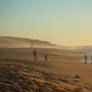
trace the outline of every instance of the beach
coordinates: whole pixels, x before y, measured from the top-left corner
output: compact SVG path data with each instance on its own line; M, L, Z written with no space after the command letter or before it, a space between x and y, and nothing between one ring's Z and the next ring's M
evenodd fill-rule
M83 59L83 57L77 56L55 56L55 53L62 54L84 54L80 52L76 52L68 50L49 49L44 49L38 48L36 49L38 53L38 61L36 62L33 61L32 49L28 48L23 48L19 49L13 48L2 48L4 49L0 49L0 87L0 91L3 92L91 92L92 90L92 82L91 84L92 78L92 65L90 64L85 64L79 60ZM48 52L48 54L50 54L48 57L48 61L46 63L44 59L44 54ZM51 56L52 53L54 56L53 55Z

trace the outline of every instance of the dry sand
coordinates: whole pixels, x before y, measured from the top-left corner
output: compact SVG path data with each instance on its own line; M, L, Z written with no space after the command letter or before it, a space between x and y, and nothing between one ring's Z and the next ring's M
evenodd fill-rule
M74 56L49 56L48 58L48 62L44 62L44 58L43 58L45 53L52 54L81 54L83 53L65 50L49 49L37 49L39 60L38 62L33 62L32 49L28 48L11 49L7 48L9 49L2 48L4 49L0 49L0 92L92 92L92 64L85 64L79 61L84 57Z

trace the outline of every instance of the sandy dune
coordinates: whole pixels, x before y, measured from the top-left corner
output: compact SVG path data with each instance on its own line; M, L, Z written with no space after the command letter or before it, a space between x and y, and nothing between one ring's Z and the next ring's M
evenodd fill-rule
M48 62L44 62L44 58L43 58L45 53L51 54L56 53L61 54L59 53L68 54L83 54L79 52L75 52L67 50L48 49L37 49L38 55L39 53L39 58L38 62L33 62L32 49L28 48L24 49L23 48L19 49L8 49L2 48L4 49L0 49L0 92L92 92L92 82L91 84L92 78L92 65L90 64L85 64L79 61L84 57L74 56L53 56L53 55L48 57Z

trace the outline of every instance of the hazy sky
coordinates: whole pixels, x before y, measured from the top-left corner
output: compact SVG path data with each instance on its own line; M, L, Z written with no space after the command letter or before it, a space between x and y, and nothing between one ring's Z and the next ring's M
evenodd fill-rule
M92 45L92 0L0 0L0 35L3 36L14 36L31 38L36 39L51 41L52 42L61 45Z

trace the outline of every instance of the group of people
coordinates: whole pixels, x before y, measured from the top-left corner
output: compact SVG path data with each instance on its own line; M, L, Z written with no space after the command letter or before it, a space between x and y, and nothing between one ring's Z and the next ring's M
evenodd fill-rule
M37 50L33 50L33 53L34 61L37 62L37 54L38 56ZM48 59L48 54L44 54L44 59L47 63ZM85 64L87 64L88 56L87 55L83 56L85 57Z
M38 55L37 50L34 49L33 52L34 61L37 62L37 57ZM44 59L47 63L48 59L48 54L44 54ZM86 55L84 56L85 60L85 64L87 64L88 56ZM32 50L33 48L33 43L31 46ZM92 58L91 57L91 59L92 59Z
M33 50L34 61L37 62L37 55L38 55L36 50ZM44 59L47 63L48 59L48 54L45 54L44 57Z

